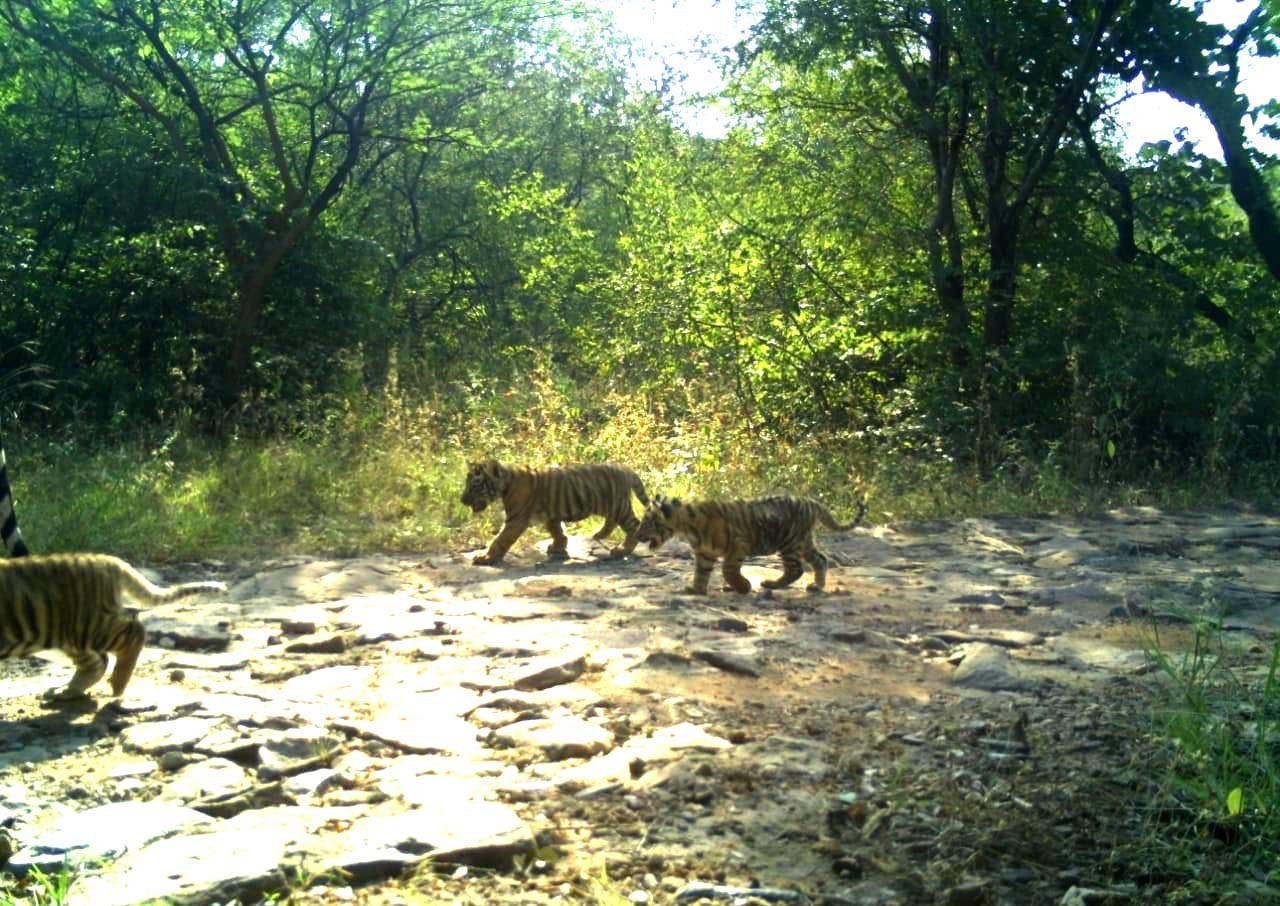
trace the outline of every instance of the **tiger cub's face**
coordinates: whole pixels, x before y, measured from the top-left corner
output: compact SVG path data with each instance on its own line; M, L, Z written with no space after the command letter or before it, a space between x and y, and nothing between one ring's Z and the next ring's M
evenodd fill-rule
M466 481L461 498L462 504L471 508L474 513L480 513L493 501L501 498L506 488L508 472L500 463L494 460L470 464Z
M675 533L673 522L676 511L681 505L679 499L669 499L658 494L646 509L637 532L637 541L643 543L648 543L651 550L656 550L668 541Z

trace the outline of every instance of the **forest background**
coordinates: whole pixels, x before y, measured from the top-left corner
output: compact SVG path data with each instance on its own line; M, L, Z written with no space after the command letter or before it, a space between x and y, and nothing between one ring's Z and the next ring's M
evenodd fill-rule
M498 517L474 520L458 501L466 460L487 455L534 465L614 459L633 464L653 490L683 494L814 493L845 514L867 493L873 521L994 510L1089 509L1128 501L1200 506L1232 498L1272 507L1280 485L1280 168L1255 140L1276 137L1277 102L1241 92L1241 60L1275 54L1280 4L1266 0L1228 29L1171 0L917 0L753 2L741 44L724 52L723 135L692 129L677 79L644 85L631 75L632 46L594 5L538 0L0 0L0 304L3 428L21 519L33 550L104 549L150 558L232 556L258 551L416 550L483 541ZM1201 109L1222 145L1214 157L1188 141L1159 142L1127 154L1116 124L1116 107L1142 84Z

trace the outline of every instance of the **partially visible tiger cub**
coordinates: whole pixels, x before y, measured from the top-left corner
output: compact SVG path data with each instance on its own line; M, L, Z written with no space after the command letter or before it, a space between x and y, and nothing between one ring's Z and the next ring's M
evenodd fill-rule
M461 502L478 514L495 500L501 499L505 512L505 523L484 554L471 561L480 565L495 565L501 562L512 545L533 521L541 521L554 540L547 553L550 559L568 559L567 538L560 523L581 521L592 515L604 516L606 522L592 538L600 542L620 525L626 534L623 544L610 552L611 558L630 554L636 546L639 521L632 510L631 493L635 493L643 505L650 502L640 478L628 468L613 464L588 464L541 470L505 465L495 460L470 464Z
M166 603L202 593L224 591L227 586L217 581L191 582L168 587L156 586L130 565L117 557L99 554L35 555L0 561L0 659L22 656L57 648L68 655L77 669L66 687L48 690L46 699L67 700L85 697L88 690L106 673L107 653L116 656L110 680L114 696L123 694L144 645L145 631L135 611L123 607L124 596L146 606Z
M674 535L680 535L689 542L695 553L696 560L694 581L685 590L692 594L707 594L710 574L719 558L723 558L722 570L727 589L747 594L753 587L741 571L742 562L748 557L778 552L784 561L783 576L762 582L765 588L783 588L793 583L803 575L805 561L813 566L814 580L807 588L812 592L824 589L828 566L828 557L815 546L814 535L816 523L841 531L849 530L860 522L866 507L861 504L858 515L850 524L840 524L822 504L808 497L775 496L739 501L705 501L686 503L659 495L646 510L637 533L638 539L657 549Z
M24 540L16 518L7 471L7 464L3 447L0 444L0 536L9 557L28 557L30 552Z

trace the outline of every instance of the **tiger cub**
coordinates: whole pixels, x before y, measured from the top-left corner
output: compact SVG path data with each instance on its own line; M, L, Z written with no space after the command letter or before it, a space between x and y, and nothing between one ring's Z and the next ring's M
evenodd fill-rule
M822 504L808 497L775 496L739 501L705 501L686 503L659 495L646 510L637 533L637 538L656 550L674 535L681 535L691 544L696 558L694 579L686 592L701 595L708 592L709 578L717 560L723 558L722 570L727 589L747 594L753 588L741 571L742 562L748 557L776 552L783 558L784 572L780 578L763 581L764 588L783 588L793 583L803 575L805 561L813 566L814 580L807 588L812 592L824 589L829 559L814 543L814 529L818 522L829 528L844 531L858 525L865 511L865 505L860 505L858 516L848 525L839 524Z
M116 655L110 680L114 696L123 694L144 645L145 631L134 610L124 608L123 597L148 605L166 603L206 592L225 591L226 585L217 581L191 582L168 587L156 586L130 565L117 557L99 554L32 555L18 559L0 560L0 660L58 648L70 657L76 669L67 687L48 690L45 699L66 700L81 698L106 673L107 653Z
M631 493L635 493L643 505L650 502L640 478L631 470L616 464L587 464L540 470L505 465L495 460L470 464L461 502L478 514L495 500L501 499L505 512L504 524L483 555L476 556L472 562L481 565L495 565L501 562L512 545L533 521L540 521L554 538L548 553L550 560L568 559L567 538L560 523L580 521L592 515L604 516L606 522L592 538L600 542L620 525L626 534L623 544L610 552L611 558L630 554L636 546L639 521L632 510Z

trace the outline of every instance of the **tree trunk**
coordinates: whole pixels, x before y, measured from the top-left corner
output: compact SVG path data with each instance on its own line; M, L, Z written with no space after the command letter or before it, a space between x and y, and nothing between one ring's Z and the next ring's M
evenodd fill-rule
M265 297L265 289L268 275L260 269L256 269L242 276L237 291L238 309L230 340L230 344L221 387L224 406L232 407L238 402L245 386L251 359L252 345Z
M1223 109L1224 104L1201 102L1199 106L1215 129L1222 147L1233 197L1247 217L1251 238L1273 278L1280 281L1280 221L1266 181L1255 166L1248 150L1240 116Z
M1012 314L1016 292L1017 243L1019 224L1009 210L999 205L991 205L989 228L989 262L988 285L984 327L984 346L989 351L1001 349L1011 342L1013 334Z
M954 204L954 167L948 167L945 159L934 159L936 200L935 215L928 237L928 251L934 291L944 317L944 325L951 364L958 373L963 373L970 365L970 314L965 302L962 246L956 222Z

